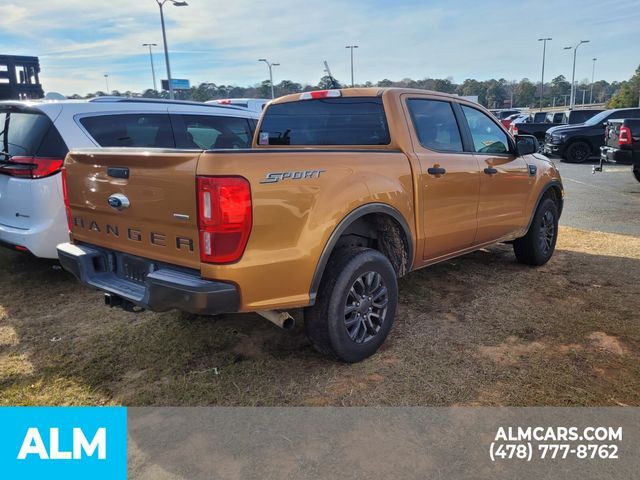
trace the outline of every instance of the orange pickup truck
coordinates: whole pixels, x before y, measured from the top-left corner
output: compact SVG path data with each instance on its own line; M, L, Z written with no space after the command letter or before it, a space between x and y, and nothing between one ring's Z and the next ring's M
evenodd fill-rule
M280 98L267 105L258 126L251 149L207 150L100 149L69 152L65 165L65 192L72 242L57 246L62 266L85 284L105 292L106 304L136 311L178 309L202 315L255 311L286 329L294 323L286 310L304 306L304 328L314 348L347 362L358 362L377 351L392 327L398 300L397 278L417 269L499 242L512 242L517 260L528 265L544 265L554 252L564 195L560 176L554 164L538 153L535 137L509 135L487 110L465 99L440 93L406 89L355 89L305 92ZM193 135L216 137L219 132L192 131Z

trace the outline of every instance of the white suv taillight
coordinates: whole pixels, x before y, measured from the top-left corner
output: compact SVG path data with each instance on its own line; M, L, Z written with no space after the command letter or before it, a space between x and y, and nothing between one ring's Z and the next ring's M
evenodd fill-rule
M198 176L197 181L198 215L198 225L200 241L200 258L203 263L231 263L240 259L246 246L252 226L252 209L250 185L244 177L220 177Z
M60 171L64 163L64 159L54 158L12 156L9 163L3 164L0 168L0 173L15 177L36 179L50 176Z

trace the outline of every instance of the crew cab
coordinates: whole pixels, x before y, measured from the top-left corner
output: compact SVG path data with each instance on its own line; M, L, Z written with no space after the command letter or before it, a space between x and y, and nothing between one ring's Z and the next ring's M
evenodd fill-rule
M581 163L600 153L600 147L604 145L605 124L610 120L630 118L640 118L640 108L629 108L625 109L612 109L603 111L580 124L558 126L551 128L545 133L544 154L559 156L569 163Z
M605 145L601 147L600 164L593 167L593 173L603 171L603 163L607 162L624 164L633 166L632 171L636 179L640 182L640 119L624 119L622 120L610 120L605 127Z
M408 89L357 88L306 92L273 100L263 112L251 149L212 151L136 149L70 151L65 163L67 201L72 242L58 245L60 264L86 285L103 291L108 304L132 310L147 309L158 311L177 309L203 315L255 311L285 329L294 324L287 310L304 306L304 328L315 349L348 362L357 362L375 353L389 333L398 303L398 279L411 271L500 242L513 242L516 259L527 265L542 265L550 259L555 247L564 192L558 170L546 157L536 154L537 145L534 137L510 136L495 117L476 103L442 93Z

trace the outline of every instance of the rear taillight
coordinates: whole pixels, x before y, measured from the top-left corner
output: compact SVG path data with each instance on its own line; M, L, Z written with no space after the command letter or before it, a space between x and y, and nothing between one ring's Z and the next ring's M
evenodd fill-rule
M630 128L627 126L621 126L620 129L618 139L618 144L622 146L623 145L631 145L632 143L632 136Z
M510 127L513 135L518 135L519 133L518 126L512 123Z
M239 260L243 253L247 243L252 226L252 216L251 193L249 182L241 177L216 177L198 176L197 181L198 213L198 225L200 237L200 257L202 262L209 263L230 263Z
M66 168L62 167L61 171L62 187L63 197L68 225L69 233L72 229L72 219L69 200L68 196L67 179L67 173Z
M60 171L65 159L34 157L28 157L12 156L9 163L0 167L0 173L6 174L15 177L37 179L46 177L54 174Z

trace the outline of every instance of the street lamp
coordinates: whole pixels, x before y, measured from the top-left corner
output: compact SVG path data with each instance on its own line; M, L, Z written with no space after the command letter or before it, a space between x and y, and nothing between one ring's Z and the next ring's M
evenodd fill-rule
M543 43L543 48L542 69L541 80L540 103L540 111L542 110L543 106L543 102L544 80L544 71L545 65L546 45L547 41L551 41L553 39L551 38L539 38L538 41L542 41Z
M157 44L153 43L145 43L141 45L149 48L149 52L151 67L153 81L153 85L154 91L157 91L155 72L153 58L152 52L152 48L153 46L157 46Z
M109 84L108 79L109 75L107 74L102 75L104 76L106 84L106 91L107 95L110 95Z
M163 9L164 4L168 1L175 6L178 7L188 6L188 3L185 1L171 0L156 0L160 10L160 14L162 31L164 48L166 67L167 71L169 94L171 100L175 99L172 83L168 50L164 20Z
M263 62L267 64L269 71L269 75L271 87L271 95L272 99L275 98L275 93L273 80L272 67L278 66L281 64L277 63L271 63L266 59L262 58L257 61L262 62Z
M592 61L593 61L592 74L592 78L590 92L590 104L594 103L593 102L593 91L595 72L595 66L597 59L598 58L593 58Z
M589 43L591 40L582 40L574 47L564 47L565 50L570 50L573 48L574 55L573 56L573 65L572 76L571 91L570 104L569 109L573 109L575 105L575 95L576 91L575 86L575 74L576 58L577 50L579 46L585 43Z
M348 45L344 48L350 49L351 69L351 87L353 88L355 84L354 83L354 49L360 48L357 46L359 45Z

